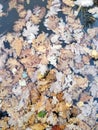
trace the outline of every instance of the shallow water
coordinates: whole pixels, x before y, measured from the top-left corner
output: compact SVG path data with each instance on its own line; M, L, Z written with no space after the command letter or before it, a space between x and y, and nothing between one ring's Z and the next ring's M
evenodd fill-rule
M11 4L11 0L3 0L5 1L0 1L0 3L3 7L0 11L0 128L7 130L13 130L11 129L20 130L69 130L75 129L82 130L91 130L98 125L98 19L96 18L94 22L90 21L94 14L89 14L91 16L89 20L85 18L81 9L79 15L76 19L75 12L77 10L77 6L70 0L68 4L66 1L55 0L51 1L34 0L30 0L30 3L26 0L17 1L15 6L15 0ZM93 9L94 7L98 7L98 5L94 5L86 9L88 14L89 9ZM87 20L91 22L91 24L86 22ZM28 9L32 11L28 13Z

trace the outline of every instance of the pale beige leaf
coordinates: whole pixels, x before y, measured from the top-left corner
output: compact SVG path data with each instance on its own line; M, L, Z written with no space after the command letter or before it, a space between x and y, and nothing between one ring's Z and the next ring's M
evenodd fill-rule
M19 56L21 52L23 43L22 39L18 38L16 38L12 43L11 45L13 49L15 49L17 56Z

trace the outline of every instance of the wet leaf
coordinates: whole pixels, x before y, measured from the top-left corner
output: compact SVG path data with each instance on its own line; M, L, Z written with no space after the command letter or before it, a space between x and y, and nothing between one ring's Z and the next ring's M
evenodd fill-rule
M32 127L32 130L44 130L46 126L47 125L43 124L37 123L38 124L34 124Z
M61 130L61 128L57 125L56 125L52 127L52 130Z
M74 1L72 0L63 0L63 3L67 5L68 6L73 7L74 5Z
M38 117L44 118L46 114L46 111L43 110L38 113Z
M13 49L15 49L17 56L19 56L21 52L22 48L23 42L21 38L16 38L12 43L11 45Z

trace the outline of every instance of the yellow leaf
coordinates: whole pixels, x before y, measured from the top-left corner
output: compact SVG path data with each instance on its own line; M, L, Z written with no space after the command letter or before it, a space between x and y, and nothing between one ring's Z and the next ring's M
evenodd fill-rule
M98 59L98 52L96 50L92 50L91 53L92 58Z
M47 127L46 126L45 124L36 123L38 124L34 124L32 127L32 130L43 130Z

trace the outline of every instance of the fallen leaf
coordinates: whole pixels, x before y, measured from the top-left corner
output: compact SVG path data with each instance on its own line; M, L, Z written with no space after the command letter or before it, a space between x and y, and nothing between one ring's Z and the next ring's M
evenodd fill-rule
M92 50L91 53L91 57L95 59L98 59L98 52L96 50Z
M56 125L52 127L52 130L60 130L62 129L58 126L60 125Z
M74 5L74 1L72 0L63 0L63 3L67 5L68 6L73 7Z
M35 24L39 24L40 20L41 21L38 16L32 14L31 18L29 19Z
M23 43L23 40L20 38L15 38L15 39L12 43L11 45L12 47L16 52L17 56L19 56L21 52Z
M75 76L74 79L75 83L74 87L78 87L83 88L87 87L88 83L88 81L86 77L84 78L80 76Z
M38 113L38 117L43 118L45 117L46 113L47 112L43 110Z
M47 127L46 126L45 124L36 123L38 124L34 124L32 127L32 130L43 130Z

